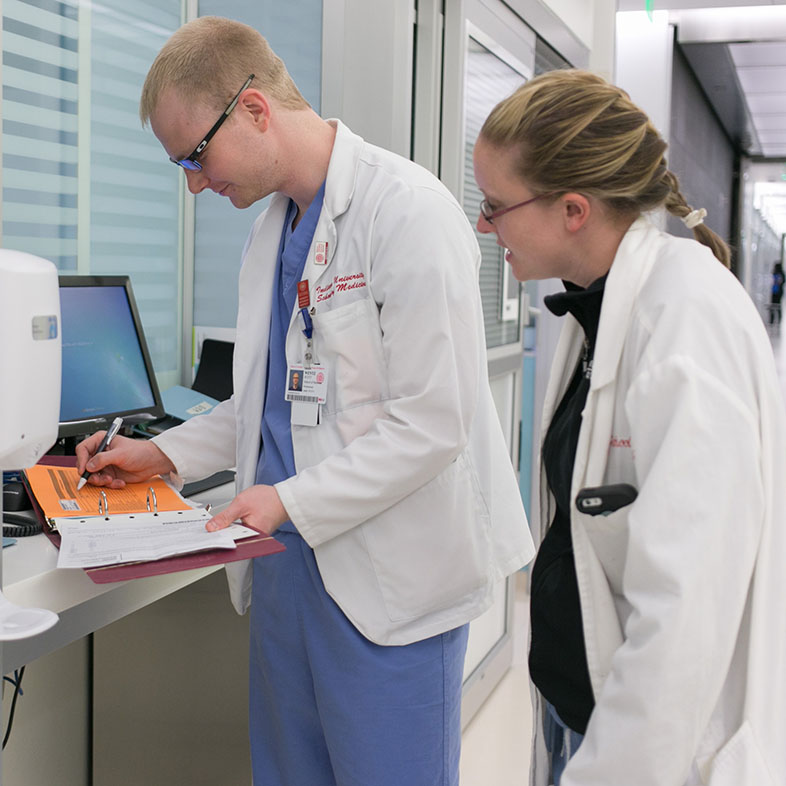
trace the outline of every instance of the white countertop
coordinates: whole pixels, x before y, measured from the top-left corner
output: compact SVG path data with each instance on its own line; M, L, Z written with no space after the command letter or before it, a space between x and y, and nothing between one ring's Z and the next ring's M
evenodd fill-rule
M110 584L95 584L82 569L60 569L56 567L57 549L44 534L17 539L17 544L3 549L3 592L9 600L23 607L42 607L56 612L61 618L53 628L32 638L2 643L2 669L5 675L38 657L50 653L220 569L221 565ZM230 483L195 496L193 500L203 503L210 502L214 510L224 507L234 496L234 484Z

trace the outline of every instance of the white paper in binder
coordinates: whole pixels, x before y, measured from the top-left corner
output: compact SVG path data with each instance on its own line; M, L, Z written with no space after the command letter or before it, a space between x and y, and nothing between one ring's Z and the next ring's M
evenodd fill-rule
M236 524L218 531L208 532L204 527L211 514L202 508L193 510L125 515L56 518L54 522L61 537L57 568L90 568L117 564L158 560L171 556L213 549L234 549L236 540L259 535L255 530Z

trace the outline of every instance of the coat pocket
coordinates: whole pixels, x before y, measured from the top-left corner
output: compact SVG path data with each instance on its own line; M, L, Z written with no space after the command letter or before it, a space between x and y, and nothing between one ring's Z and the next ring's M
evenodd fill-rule
M486 589L491 581L491 556L488 512L481 498L470 462L462 454L435 478L391 508L361 526L387 613L391 621L402 622L453 606Z
M775 782L770 774L755 738L752 726L747 719L724 746L710 759L705 762L700 768L706 786L775 786Z
M610 589L615 596L622 596L622 583L628 544L628 518L632 505L627 505L607 515L594 515L578 514L578 521L585 531L588 539L605 573Z
M326 413L335 413L357 406L379 401L388 398L389 394L377 305L369 298L363 298L346 305L317 313L314 317L315 350L319 362L328 369L328 388L325 409Z

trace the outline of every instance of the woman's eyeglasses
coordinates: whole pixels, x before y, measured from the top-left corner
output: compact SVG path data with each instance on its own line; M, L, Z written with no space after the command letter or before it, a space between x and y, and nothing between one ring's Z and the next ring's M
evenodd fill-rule
M556 192L547 192L511 206L493 210L487 200L484 199L480 204L480 212L486 222L493 225L494 219L520 207L524 206L545 197L553 195Z

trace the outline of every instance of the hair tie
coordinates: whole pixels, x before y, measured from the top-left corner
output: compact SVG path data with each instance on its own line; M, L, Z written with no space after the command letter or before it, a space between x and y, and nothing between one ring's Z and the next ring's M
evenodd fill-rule
M706 209L702 208L692 210L689 214L681 218L681 220L688 229L692 229L703 223L704 219L707 215Z

